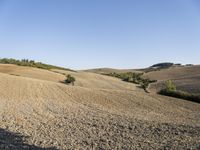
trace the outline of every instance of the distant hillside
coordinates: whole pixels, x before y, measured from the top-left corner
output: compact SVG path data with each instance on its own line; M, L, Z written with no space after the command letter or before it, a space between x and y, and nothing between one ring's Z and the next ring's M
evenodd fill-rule
M128 73L126 72L139 73L146 72L146 73L148 72L155 71L163 69L166 69L172 67L183 66L180 64L176 64L168 62L165 62L161 63L155 64L149 67L140 69L122 69L106 68L98 68L85 70L83 71L89 72L101 74L119 73ZM187 66L189 66L188 64ZM190 66L192 66L191 64Z
M166 62L162 62L164 63L158 63L146 68L136 69L122 69L106 68L97 68L85 70L83 71L90 72L101 74L119 73L125 73L129 72L136 73L149 72L158 70L162 69L166 69L171 67L175 67L182 66L182 65L178 63L174 64L176 63ZM192 64L187 64L189 65L185 65L188 66L192 66Z
M200 65L194 65L190 66L185 66L175 67L171 67L167 69L164 69L156 71L152 71L144 74L144 77L146 77L152 80L158 80L158 83L152 85L152 89L155 89L156 91L160 90L163 86L165 81L167 80L171 80L174 82L177 87L177 89L189 92L196 93L200 93Z
M150 87L151 92L152 91L156 91L157 92L163 88L164 88L164 82L168 80L172 80L175 85L176 85L177 89L183 91L195 94L199 94L200 92L200 65L194 65L190 64L184 65L167 62L163 62L165 63L161 63L155 64L147 68L141 69L118 69L106 68L102 68L87 70L85 71L101 74L114 74L112 73L121 74L130 72L135 73L143 73L143 78L151 81L157 81L156 83L152 83Z
M150 68L166 68L170 67L174 65L174 63L166 62L164 63L160 63L152 65Z
M98 69L93 69L85 70L83 71L89 72L101 74L105 74L116 73L120 73L133 72L137 72L138 73L142 71L138 71L134 69L120 69L106 68L96 68Z
M165 62L161 63L158 63L146 68L142 69L138 69L138 71L142 71L147 73L153 71L158 71L164 69L166 69L172 67L181 67L182 65L178 63L176 64L169 62Z

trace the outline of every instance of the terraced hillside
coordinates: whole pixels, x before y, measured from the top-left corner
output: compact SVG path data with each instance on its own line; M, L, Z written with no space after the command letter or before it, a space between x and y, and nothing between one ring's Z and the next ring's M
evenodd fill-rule
M59 70L51 70L51 71L12 65L0 65L0 118L1 122L0 127L0 149L94 149L187 149L200 149L200 105L192 102L161 96L154 94L148 94L133 84L127 83L111 77L81 71L75 72ZM65 78L65 74L70 74L76 78L75 86L67 85L61 83Z

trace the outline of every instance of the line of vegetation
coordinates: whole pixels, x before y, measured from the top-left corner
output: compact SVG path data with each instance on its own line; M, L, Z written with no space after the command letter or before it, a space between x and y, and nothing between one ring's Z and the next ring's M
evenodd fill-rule
M170 96L172 97L179 98L195 102L200 103L200 94L194 94L179 90L176 89L176 87L171 80L169 80L165 82L165 89L160 90L158 93L166 96Z
M74 82L76 81L75 77L74 77L69 74L66 76L66 80L63 82L66 84L72 84L74 87Z
M147 92L148 92L147 89L150 83L156 82L156 80L152 80L145 78L142 77L143 73L135 73L131 72L123 73L117 73L113 72L115 73L103 74L106 75L119 78L123 80L121 81L131 82L129 83L139 84L141 88L142 88Z
M13 64L21 66L26 66L33 67L37 68L50 70L51 69L59 69L64 70L68 70L72 71L69 69L65 68L56 66L43 63L39 62L35 62L34 60L30 60L26 59L18 60L10 58L9 59L7 58L2 58L4 59L0 59L0 63L3 64Z

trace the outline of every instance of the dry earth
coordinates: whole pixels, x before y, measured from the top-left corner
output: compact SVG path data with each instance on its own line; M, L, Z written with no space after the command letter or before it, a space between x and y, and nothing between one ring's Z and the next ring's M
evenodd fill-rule
M32 149L40 150L45 149L59 149L63 150L68 149L159 149L200 149L200 105L192 102L146 93L135 85L121 81L115 78L100 75L81 71L79 72L73 72L57 70L50 71L26 67L21 67L13 65L0 65L0 122L0 149L11 149L15 150ZM61 83L65 78L64 74L70 74L76 77L75 86L66 85Z
M152 84L151 89L154 90L159 91L163 86L165 81L170 79L171 80L174 82L177 87L177 89L189 92L196 93L200 93L200 65L197 65L193 66L188 66L176 67L172 67L168 69L162 69L164 70L150 72L145 74L144 76L149 78L153 80L158 80L158 83L154 84Z

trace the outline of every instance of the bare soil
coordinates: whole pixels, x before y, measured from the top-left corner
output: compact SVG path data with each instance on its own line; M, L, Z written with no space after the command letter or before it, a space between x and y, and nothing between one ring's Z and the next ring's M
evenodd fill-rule
M26 67L22 67L11 65L12 71L9 71L5 65L0 65L0 122L0 149L15 149L19 150L28 149L59 149L63 150L68 149L200 149L200 104L178 99L146 93L136 85L123 82L115 78L109 77L81 71L80 72L60 71L57 73L50 71ZM66 85L59 82L66 77L60 73L71 74L77 79L75 86Z
M144 77L147 77L153 80L158 80L158 83L154 84L152 84L151 89L154 90L159 91L163 86L166 80L172 80L175 84L176 85L178 90L181 90L193 93L200 93L200 65L196 65L194 66L190 66L176 67L172 67L168 69L164 69L159 71L153 71L145 74Z

